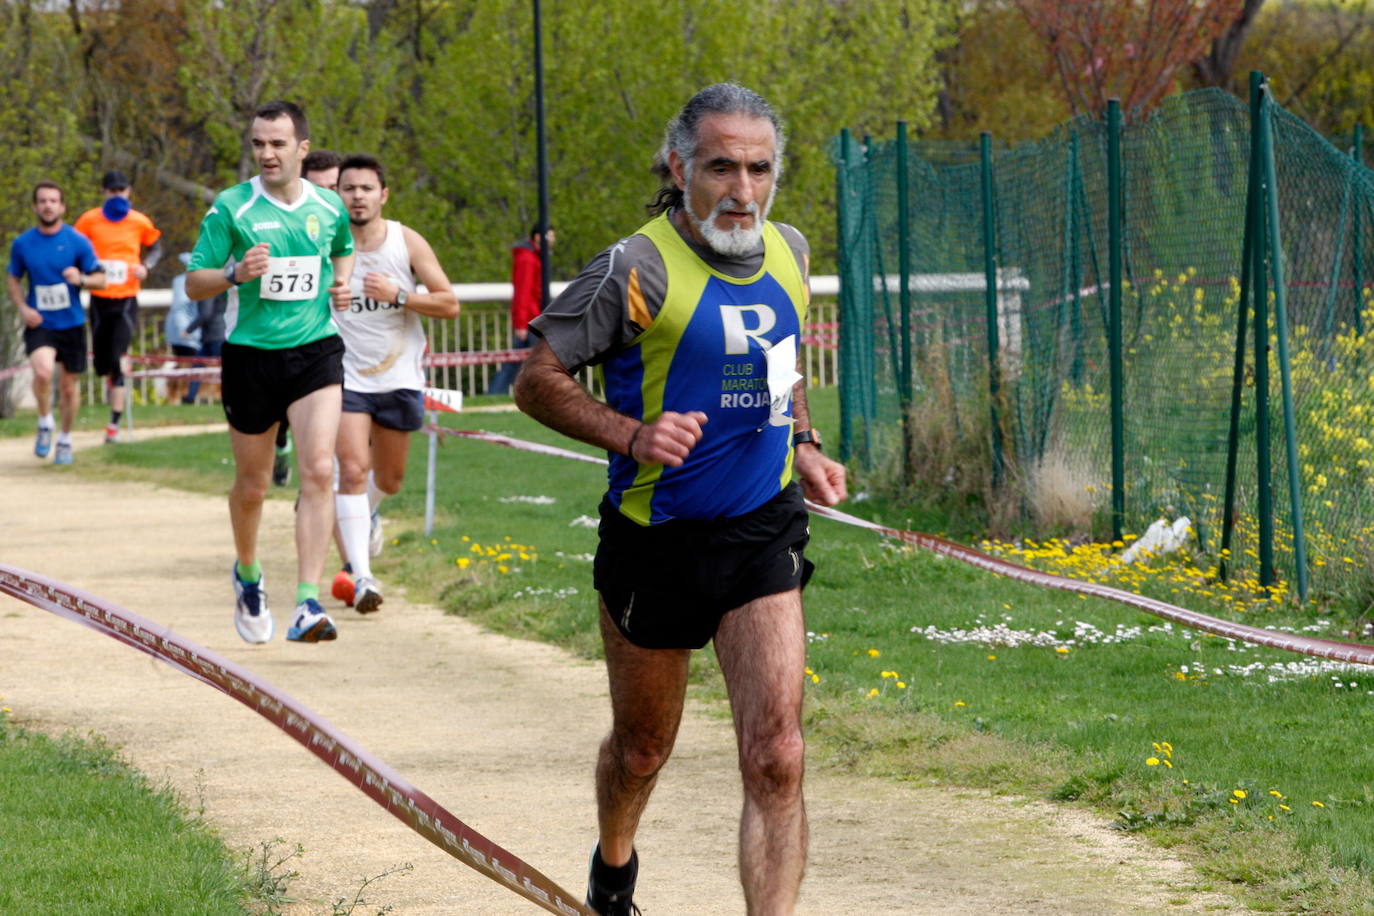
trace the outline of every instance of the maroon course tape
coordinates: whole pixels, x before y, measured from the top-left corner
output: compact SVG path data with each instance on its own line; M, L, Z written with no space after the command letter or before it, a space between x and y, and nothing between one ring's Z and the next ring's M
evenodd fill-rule
M945 539L926 534L883 526L831 508L822 507L808 502L808 507L813 514L876 531L910 544L1022 582L1103 598L1131 606L1182 625L1245 642L1343 662L1374 665L1374 646L1320 639L1239 624L1195 612L1161 601L1097 583L1086 582L1026 568Z
M533 867L475 831L332 725L277 688L246 669L156 623L85 592L15 567L0 563L0 592L91 628L150 655L233 697L281 729L407 826L455 858L548 911L567 916L595 916L591 911Z

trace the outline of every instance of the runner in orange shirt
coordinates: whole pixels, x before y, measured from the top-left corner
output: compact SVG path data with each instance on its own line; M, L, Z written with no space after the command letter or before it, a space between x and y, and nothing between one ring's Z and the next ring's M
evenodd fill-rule
M126 402L125 357L136 327L138 305L137 296L142 282L161 257L160 232L149 217L130 207L130 181L121 171L108 171L101 181L106 198L103 206L88 210L77 219L73 227L90 240L106 274L106 288L91 293L90 314L95 372L100 376L108 376L107 386L111 417L106 427L105 443L117 442L119 422Z

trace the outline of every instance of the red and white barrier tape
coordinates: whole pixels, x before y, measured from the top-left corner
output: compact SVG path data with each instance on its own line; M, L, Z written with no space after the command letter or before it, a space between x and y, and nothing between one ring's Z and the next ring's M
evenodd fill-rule
M483 431L465 430L457 430L432 424L423 427L421 432L432 434L440 434L483 441L525 451L570 459L604 466L608 465L608 461L603 458L588 455L554 446L514 439L503 435Z
M1096 583L1082 581L1030 569L936 536L885 526L807 501L806 505L813 514L846 524L868 529L919 547L1019 581L1115 601L1192 628L1245 642L1302 654L1355 664L1374 665L1374 646L1315 638L1239 624L1191 611L1165 602ZM605 465L606 460L568 450L485 432L460 431L430 425L426 431L485 441L517 449Z
M277 688L246 669L156 623L88 593L15 567L0 563L0 592L91 628L150 655L231 696L277 726L403 823L455 858L548 911L566 916L594 916L589 909L543 874L471 828L332 725Z

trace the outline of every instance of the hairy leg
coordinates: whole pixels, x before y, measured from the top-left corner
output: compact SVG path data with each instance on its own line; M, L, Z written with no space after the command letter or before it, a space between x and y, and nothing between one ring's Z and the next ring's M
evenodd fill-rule
M300 496L296 518L296 539L299 582L318 583L321 578L329 542L334 524L333 463L341 412L342 386L330 385L312 392L288 405L287 415L294 434L300 483Z
M732 704L744 793L739 856L748 913L752 916L783 916L794 911L805 867L808 834L803 795L804 751L801 718L805 656L805 628L799 589L759 598L725 615L714 641Z
M255 436L240 432L230 427L231 444L235 461L235 480L229 495L230 518L238 561L246 566L257 561L257 542L263 502L271 481L271 471L274 454L274 428Z
M672 751L681 718L687 678L689 650L651 650L638 647L626 640L609 617L603 600L601 604L601 628L606 657L613 714L612 729L601 745L596 772L600 850L603 861L612 866L625 865L632 855L636 830L660 770Z

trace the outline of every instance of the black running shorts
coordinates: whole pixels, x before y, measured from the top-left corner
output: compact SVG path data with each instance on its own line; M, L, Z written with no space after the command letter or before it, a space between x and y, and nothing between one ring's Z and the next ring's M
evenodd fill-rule
M85 324L63 329L35 328L25 328L24 333L25 353L30 356L35 350L45 347L50 347L56 350L56 359L66 371L75 374L83 373L87 367L87 356Z
M230 426L241 433L253 435L264 433L285 416L289 405L321 388L342 384L344 344L337 333L302 346L277 350L257 348L225 342L221 354L222 398L225 414Z
M135 331L138 309L137 299L133 297L119 298L105 298L92 295L90 299L90 315L93 359L95 372L98 376L111 376L111 384L118 387L125 383L120 359L128 350Z
M375 423L384 428L405 432L414 432L423 426L424 400L422 391L412 389L400 389L395 391L374 393L353 391L345 388L343 394L343 412L369 414Z
M815 566L803 556L809 539L808 516L799 487L794 482L766 504L741 516L709 521L675 520L645 527L627 519L605 499L601 506L600 541L594 564L594 582L615 624L629 641L645 649L701 648L714 636L723 615L755 599L805 586Z

